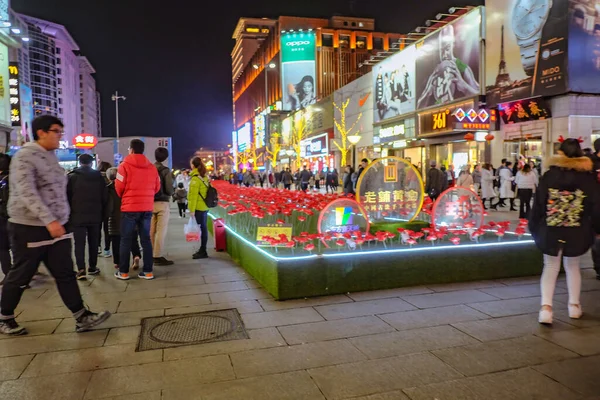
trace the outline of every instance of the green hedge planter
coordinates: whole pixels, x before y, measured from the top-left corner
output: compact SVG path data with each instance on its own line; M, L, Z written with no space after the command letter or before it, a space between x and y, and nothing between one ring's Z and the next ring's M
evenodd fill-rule
M271 294L277 299L281 300L420 285L518 277L540 274L542 269L542 255L531 241L496 243L474 246L469 245L395 250L374 249L370 251L345 253L331 253L320 256L308 256L305 251L298 257L285 256L280 258L254 246L238 235L228 230L227 235L227 250L231 257L251 275ZM212 219L209 223L212 231Z

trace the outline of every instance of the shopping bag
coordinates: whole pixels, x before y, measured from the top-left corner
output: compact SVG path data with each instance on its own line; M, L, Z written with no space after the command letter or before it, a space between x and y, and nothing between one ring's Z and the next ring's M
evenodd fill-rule
M188 222L184 227L184 231L185 237L187 242L196 242L200 241L200 229L197 223L193 217L190 217Z

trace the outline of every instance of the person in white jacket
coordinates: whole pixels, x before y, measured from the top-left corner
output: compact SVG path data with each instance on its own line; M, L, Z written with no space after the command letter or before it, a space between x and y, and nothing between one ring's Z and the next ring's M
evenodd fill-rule
M517 173L515 181L518 191L518 195L520 202L520 211L519 218L524 218L528 220L531 209L531 202L532 196L539 183L539 180L537 174L531 170L531 166L529 164L525 164L522 170Z
M488 209L484 206L488 199L490 203L490 207L492 207L493 198L495 198L496 194L494 190L494 182L497 178L493 174L491 165L487 163L482 166L481 173L481 196L484 207L484 209Z
M510 211L517 211L514 206L514 200L515 194L512 188L512 182L514 181L514 177L511 170L512 163L507 161L504 168L499 169L500 189L499 202L492 206L492 209L496 210L498 205L504 203L505 198L510 200Z

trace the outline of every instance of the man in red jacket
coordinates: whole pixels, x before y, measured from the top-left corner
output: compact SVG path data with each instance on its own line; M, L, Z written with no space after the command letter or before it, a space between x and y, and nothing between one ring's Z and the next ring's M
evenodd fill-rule
M136 227L139 233L143 252L143 271L139 273L138 278L150 280L154 279L153 270L153 253L150 235L150 227L154 204L154 196L161 189L160 179L156 168L144 155L145 143L137 138L130 142L129 154L118 168L117 178L115 182L115 189L122 201L121 210L122 214L121 225L121 242L119 271L115 272L115 277L122 280L129 280L129 263L132 240Z

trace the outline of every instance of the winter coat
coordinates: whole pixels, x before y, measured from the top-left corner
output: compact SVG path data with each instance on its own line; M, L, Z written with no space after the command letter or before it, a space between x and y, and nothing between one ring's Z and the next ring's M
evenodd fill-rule
M116 191L114 182L112 182L107 186L108 198L107 208L108 222L108 230L110 236L120 236L121 218L121 199L118 195Z
M345 194L354 194L354 185L352 179L352 175L354 175L350 173L346 173L344 174L343 183L343 190Z
M447 175L439 169L435 168L431 168L427 174L426 188L425 190L428 195L439 196L448 186Z
M594 242L594 234L600 234L600 187L593 172L593 162L588 157L568 158L563 155L553 156L549 161L550 168L542 177L537 191L529 222L529 228L539 249L545 254L557 256L562 249L565 257L576 257L585 254Z
M535 190L539 182L537 175L532 171L526 174L521 171L518 171L515 180L518 189L530 189Z
M481 184L482 182L481 177L482 179L482 172L477 170L474 170L472 174L473 182L475 184Z
M509 168L502 168L499 173L500 181L500 193L499 197L504 199L509 198L514 198L515 194L512 188L512 183L514 180L513 174Z
M115 187L117 194L122 198L121 212L152 212L154 207L154 197L161 189L161 184L157 169L143 154L130 154L118 168L117 178L115 181Z
M173 181L173 177L169 168L165 166L158 162L154 164L157 170L161 184L160 190L155 194L154 201L157 202L169 202L174 192Z
M184 189L186 188L179 188L175 191L174 198L178 204L185 204L187 200L187 198L188 192Z
M93 169L89 166L83 166L73 170L68 174L67 195L71 209L69 223L74 226L100 224L104 219L106 211L107 200L107 192L105 180L102 176L100 172Z
M194 214L195 211L207 211L208 208L204 200L206 198L208 190L208 185L211 183L207 177L201 178L199 174L197 169L194 169L190 175L191 176L190 183L190 189L188 193L188 208L191 214Z
M495 178L491 171L482 168L481 173L481 199L491 199L496 197L496 194L494 190L494 184Z
M473 178L470 174L465 172L460 175L457 181L456 185L459 187L469 188L470 189L473 185Z

